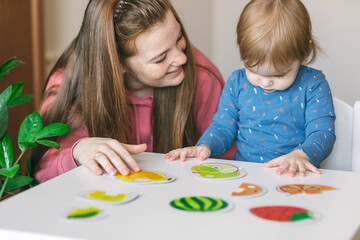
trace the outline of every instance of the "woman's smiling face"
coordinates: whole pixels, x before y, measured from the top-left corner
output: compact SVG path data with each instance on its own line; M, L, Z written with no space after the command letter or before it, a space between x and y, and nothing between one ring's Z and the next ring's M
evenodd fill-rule
M183 81L185 76L183 66L187 62L187 58L184 52L186 45L186 41L183 35L181 27L170 10L169 10L166 15L165 21L156 25L149 30L141 34L135 39L136 53L134 56L130 57L125 60L126 71L125 76L126 87L136 95L141 96L151 94L154 87L165 87L178 85Z

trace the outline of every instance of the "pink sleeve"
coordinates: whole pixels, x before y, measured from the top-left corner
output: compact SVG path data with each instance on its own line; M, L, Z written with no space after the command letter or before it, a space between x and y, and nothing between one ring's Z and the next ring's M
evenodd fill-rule
M86 127L82 125L82 127L72 131L59 141L60 148L59 150L51 148L46 152L40 160L39 165L35 174L35 178L40 182L44 182L48 180L64 173L76 167L77 166L73 158L72 151L74 146L83 138L88 137L88 133Z
M83 138L88 137L88 132L84 124L83 126L72 131L65 136L58 142L60 146L59 150L51 148L46 152L40 160L35 174L35 178L40 182L44 182L70 170L77 166L73 158L72 151L73 147L77 144L79 140ZM62 72L61 70L54 73L47 84L46 91L57 92L62 82ZM46 98L42 104L40 109L40 113L44 113L48 109L55 98L55 94L51 94Z

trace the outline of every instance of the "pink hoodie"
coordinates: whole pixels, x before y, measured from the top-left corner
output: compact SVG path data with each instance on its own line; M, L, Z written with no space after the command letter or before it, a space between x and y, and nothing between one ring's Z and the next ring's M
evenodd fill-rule
M218 69L199 51L194 48L194 57L196 64L196 74L197 80L195 94L194 110L196 122L201 134L208 128L217 109L218 102L224 85L224 81ZM60 149L49 149L40 160L39 168L34 177L40 182L43 182L77 167L73 159L72 150L78 141L89 136L86 126L84 125L81 127L73 130L65 136L59 141ZM153 95L138 97L134 95L129 91L126 91L130 112L130 117L134 131L131 132L130 140L130 144L137 144L146 143L148 147L146 151L153 152L153 138L151 130L151 108L153 99ZM62 83L63 79L63 71L60 70L52 75L47 85L46 90L52 90ZM54 100L55 96L51 96L44 100L40 113L46 110ZM232 159L236 150L235 144L232 149L227 153L218 158Z

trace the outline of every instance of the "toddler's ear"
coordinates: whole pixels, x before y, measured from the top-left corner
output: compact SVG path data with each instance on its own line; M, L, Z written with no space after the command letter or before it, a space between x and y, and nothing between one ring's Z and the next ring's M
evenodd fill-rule
M300 64L305 65L306 64L308 60L308 56L307 56L302 60L304 61L300 61Z
M301 60L301 64L306 64L308 60L309 56L306 56L303 60L302 62ZM309 42L311 46L313 43L313 42L310 38Z

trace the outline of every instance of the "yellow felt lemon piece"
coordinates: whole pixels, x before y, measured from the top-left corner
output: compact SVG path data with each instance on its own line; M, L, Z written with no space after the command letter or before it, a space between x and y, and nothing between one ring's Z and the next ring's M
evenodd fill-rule
M130 174L126 176L124 176L118 173L116 175L117 178L124 181L135 182L142 182L161 181L166 181L171 179L162 174L154 172L148 171L141 171L139 172L130 172Z
M95 192L90 192L83 195L84 198L92 199L97 200L109 202L118 202L123 201L129 198L130 196L130 194L125 194L111 195L107 195L102 191L93 191Z

